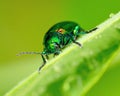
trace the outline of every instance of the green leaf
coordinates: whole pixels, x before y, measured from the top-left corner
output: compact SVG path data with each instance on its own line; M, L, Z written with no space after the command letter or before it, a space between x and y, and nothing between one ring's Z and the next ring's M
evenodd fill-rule
M65 49L63 51L60 55L56 57L51 60L49 60L45 67L44 67L39 75L37 71L30 76L24 80L4 96L82 96L86 94L91 88L100 78L108 68L109 67L111 62L116 56L120 50L120 11L119 13L111 17L103 23L98 26L98 30L83 36L82 38L79 38L78 42L79 42L84 45L82 46L84 47L80 48L74 44L72 44Z

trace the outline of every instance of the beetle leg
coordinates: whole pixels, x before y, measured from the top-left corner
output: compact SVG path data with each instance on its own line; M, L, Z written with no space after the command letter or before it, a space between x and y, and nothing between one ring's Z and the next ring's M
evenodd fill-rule
M68 34L68 36L72 38L72 41L72 42L76 44L80 47L82 47L82 44L78 43L80 42L78 42L74 40L78 37L74 38L73 39L72 36Z
M60 54L61 50L60 45L59 44L55 42L56 46L56 48L58 51L54 53L53 57L54 57Z
M43 64L39 67L38 71L40 72L41 69L45 66L46 62L45 58L44 57L42 53L41 56L43 60Z
M89 33L98 29L97 27L96 27L92 29L88 31L87 32Z
M47 60L49 59L49 56L47 55L45 55Z
M54 53L53 57L57 56L58 55L60 54L58 53Z
M82 47L82 43L81 45L80 43L75 41L74 39L73 42L74 43L76 44L80 47Z

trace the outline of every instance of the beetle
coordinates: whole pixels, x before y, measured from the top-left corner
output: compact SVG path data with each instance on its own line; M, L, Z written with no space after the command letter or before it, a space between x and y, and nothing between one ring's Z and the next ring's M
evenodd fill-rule
M39 71L41 70L46 63L49 58L48 55L53 54L54 54L54 56L58 55L60 54L62 49L66 47L66 46L72 42L76 44L81 47L82 45L78 42L76 41L78 37L82 36L81 35L89 33L96 30L98 28L96 27L88 31L86 31L79 26L80 25L76 23L71 21L62 21L64 22L60 22L52 26L47 32L44 37L43 43L44 47L44 50L41 52L22 52L19 54L40 54L43 60L43 64L39 67Z

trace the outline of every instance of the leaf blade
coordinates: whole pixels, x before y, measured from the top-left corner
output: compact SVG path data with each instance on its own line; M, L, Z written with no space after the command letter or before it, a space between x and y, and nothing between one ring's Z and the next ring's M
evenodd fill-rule
M119 30L116 30L115 26L120 23L120 13L117 14L100 25L98 26L98 30L85 36L84 37L79 39L78 41L85 45L80 50L79 47L72 44L72 45L64 50L62 54L61 54L57 57L49 61L40 74L40 75L36 72L34 73L24 81L15 88L6 94L5 96L32 96L34 93L34 96L39 96L37 95L44 96L57 96L73 96L84 95L99 79L107 69L107 68L113 57L115 57L118 52L120 44L119 45L120 40L119 38L120 34Z

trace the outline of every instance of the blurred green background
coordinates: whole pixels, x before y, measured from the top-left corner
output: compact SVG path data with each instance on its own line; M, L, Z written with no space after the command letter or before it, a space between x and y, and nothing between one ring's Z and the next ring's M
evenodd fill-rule
M17 53L25 51L42 51L43 47L42 43L44 35L49 28L56 23L61 21L65 21L68 20L78 22L84 29L88 30L96 26L101 23L108 18L111 13L117 13L120 9L120 0L116 0L112 1L108 0L92 0L88 1L84 0L49 0L51 1L43 0L0 0L0 54L0 96L4 94L12 88L22 80L28 76L33 72L36 71L39 66L42 62L41 57L38 55L30 55L16 56ZM115 66L111 69L109 69L101 79L99 83L98 83L88 92L87 96L119 96L120 94L118 88L119 90L120 83L119 85L120 78L119 76L120 72L119 68L120 68L119 60L117 60L117 65Z

